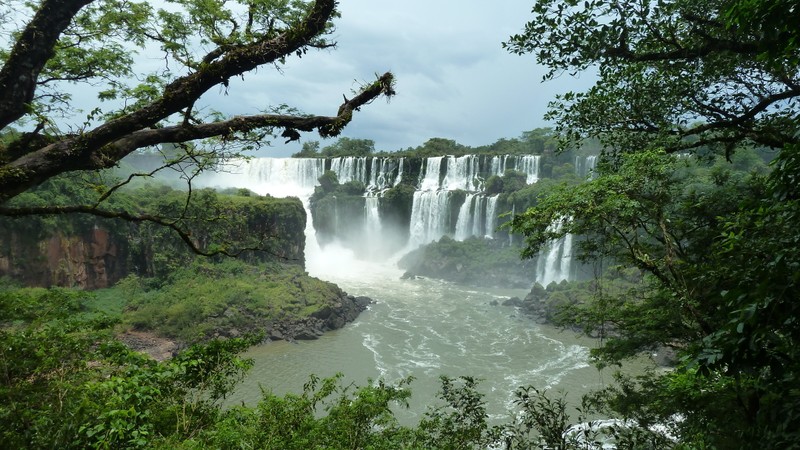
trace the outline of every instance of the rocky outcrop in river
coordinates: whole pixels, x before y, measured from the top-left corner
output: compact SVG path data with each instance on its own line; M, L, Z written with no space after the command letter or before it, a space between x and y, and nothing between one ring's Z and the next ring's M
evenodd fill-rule
M366 309L369 304L373 302L370 298L361 296L357 297L342 292L341 297L331 305L327 306L305 318L275 321L267 327L267 339L272 340L284 340L289 341L318 339L325 332L341 328L356 319L360 313Z

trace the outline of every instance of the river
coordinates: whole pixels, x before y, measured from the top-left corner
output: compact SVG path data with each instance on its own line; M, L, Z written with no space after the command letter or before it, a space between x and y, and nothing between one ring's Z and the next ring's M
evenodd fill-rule
M537 324L511 307L501 305L509 296L524 296L527 292L520 290L486 289L472 288L430 279L403 280L401 271L389 261L381 263L356 260L347 250L331 246L306 261L311 275L337 284L350 294L368 296L376 301L352 323L339 330L328 332L318 340L293 343L279 341L252 348L246 355L255 361L254 367L229 402L252 404L259 400L261 387L279 394L300 393L310 374L326 377L342 372L345 381L363 385L370 379L396 380L413 375L411 408L397 413L405 421L415 421L439 389L439 377L467 375L481 379L480 390L486 397L488 410L493 417L500 418L513 409L513 391L518 386L529 385L567 393L570 400L577 402L582 394L603 384L603 375L588 363L589 348L594 342L575 333Z

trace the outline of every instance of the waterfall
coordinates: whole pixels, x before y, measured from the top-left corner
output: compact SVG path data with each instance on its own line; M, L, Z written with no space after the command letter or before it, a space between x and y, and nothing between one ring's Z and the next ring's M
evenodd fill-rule
M379 197L375 195L367 195L365 198L365 204L364 209L366 237L367 245L374 248L374 244L379 242L381 237L381 224L379 212Z
M490 164L490 171L491 175L502 176L505 172L506 168L506 164L508 156L506 155L498 155L492 157Z
M459 210L458 218L455 229L455 240L462 241L472 236L493 238L494 232L496 225L496 212L499 195L488 197L478 194L473 194L469 193L466 197L464 202Z
M527 177L525 182L528 184L536 183L539 179L539 167L540 155L526 155L522 156L518 156L515 165L515 170L525 173Z
M383 158L373 157L371 162L369 174L370 173L369 183L367 183L367 191L382 191L390 187L388 181L392 163L388 158Z
M459 211L455 232L455 239L461 241L470 236L470 232L472 228L472 221L474 216L472 213L473 201L477 194L467 194L466 198Z
M589 155L591 156L587 156L586 161L587 170L589 177L593 179L595 176L596 167L597 163L597 155Z
M441 186L444 190L454 190L461 189L469 192L482 190L482 180L479 176L479 159L477 155L465 155L459 157L451 156L447 156L447 161L444 179Z
M430 191L416 191L413 196L413 200L410 224L410 247L413 248L437 240L446 234L448 229L449 205L449 191L438 190Z
M339 226L339 219L338 210L339 212L338 204L338 200L336 196L333 196L334 204L334 233L338 233L340 227ZM311 218L310 210L307 210L307 220Z
M352 181L358 181L364 183L368 192L380 192L398 184L402 180L403 164L403 158L377 157L338 157L330 159L330 170L335 172L340 183L344 183ZM395 168L398 172L393 176Z
M368 190L380 190L380 184L383 184L384 180L382 180L383 165L383 161L377 157L373 157L371 161L370 170L370 179L367 185Z
M430 157L426 159L424 170L420 170L419 190L426 191L430 191L438 189L440 185L439 181L441 169L441 162L445 158L441 156L439 157Z
M394 181L393 186L397 186L402 180L403 170L404 158L399 158L399 159L397 175Z
M552 282L558 282L570 279L572 264L572 247L573 237L570 233L559 239L552 241L541 251L537 260L536 277L536 281L545 287ZM561 228L563 220L559 220L549 226L556 231Z
M324 173L324 160L316 158L287 158L283 159L266 158L249 159L233 159L225 163L219 168L219 172L205 178L205 183L211 186L228 187L245 187L261 195L269 194L278 197L292 196L307 197L312 193L319 177Z
M480 175L480 159L477 155L430 157L426 159L424 169L420 172L419 186L413 197L410 236L410 246L416 246L437 240L446 234L454 233L455 239L462 240L474 235L482 235L484 226L485 197L476 193L482 189L483 180ZM449 191L462 190L469 192L459 211L454 231L450 224ZM444 172L442 170L442 161L445 161Z
M485 216L484 212L486 209L486 196L480 195L475 197L474 201L473 216L472 236L476 236L480 237L484 235L485 222Z
M489 197L486 209L485 221L486 227L485 232L485 236L489 238L494 238L494 232L497 225L497 206L499 195L500 194Z
M451 235L457 240L463 240L473 236L495 238L499 194L489 197L480 191L485 177L503 174L507 168L525 172L528 183L539 180L540 155L523 155L480 157L475 155L429 157L424 159L419 174L417 191L413 194L408 232L408 249L437 240L446 235ZM325 169L326 160L321 158L255 158L248 160L231 160L206 182L209 186L232 187L246 187L262 195L268 194L279 197L295 196L302 199L308 215L308 237L315 236L307 202ZM387 232L379 214L380 197L383 191L400 183L407 169L404 158L371 157L339 157L330 159L330 169L336 173L340 182L357 181L365 183L363 215L363 241L347 244L371 254L381 248ZM543 284L568 279L571 274L573 237L568 235L544 248L537 259L536 280ZM344 234L335 233L340 237L348 234L344 228L345 218L339 210L340 202L334 198L333 224L329 227ZM466 190L464 201L455 216L450 206L451 190ZM592 171L597 161L596 155L576 160L576 170ZM307 255L318 247L315 239L307 239ZM510 246L514 241L514 235L509 230L508 239ZM512 217L517 213L512 204Z
M594 179L597 161L598 155L589 155L587 156L575 156L575 167L576 173L580 178L587 179L585 178Z
M367 171L366 169L367 157L338 157L331 160L331 170L335 172L340 183L345 183L351 181L360 181L366 185L368 180L366 179Z
M485 219L484 211L486 211L486 196L480 195L475 198L475 208L473 208L472 223L472 236L483 236L483 230L485 227L484 221Z

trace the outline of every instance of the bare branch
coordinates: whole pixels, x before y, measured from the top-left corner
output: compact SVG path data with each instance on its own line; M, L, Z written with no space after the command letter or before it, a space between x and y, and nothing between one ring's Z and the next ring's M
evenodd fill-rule
M134 130L115 141L96 149L84 150L80 146L87 146L82 135L57 142L25 155L8 164L5 172L0 173L0 204L51 177L68 171L98 169L112 167L116 162L136 149L167 142L184 142L217 136L228 136L261 128L276 127L304 131L317 130L322 137L337 136L351 120L353 111L382 95L394 95L392 73L386 73L356 96L340 105L336 116L312 116L306 117L289 115L271 114L235 117L228 120L195 125L185 124L169 127Z

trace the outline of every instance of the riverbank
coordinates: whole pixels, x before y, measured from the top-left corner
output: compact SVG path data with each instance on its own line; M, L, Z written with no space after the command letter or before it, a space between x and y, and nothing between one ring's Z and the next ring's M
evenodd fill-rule
M206 342L212 339L257 336L263 341L284 340L290 342L316 339L329 331L338 329L353 321L373 301L369 298L350 295L335 284L311 277L298 266L286 264L251 265L230 260L217 263L199 261L187 267L177 269L169 279L159 285L148 279L129 277L123 280L116 286L96 293L96 302L90 308L101 309L102 305L114 302L114 307L106 305L104 312L120 318L121 340L135 350L142 350L159 358L164 348L162 339L176 344L166 347L173 353L192 344Z
M295 342L299 340L316 340L327 332L339 329L356 319L361 312L365 310L372 301L369 297L356 297L345 293L333 306L327 306L307 317L295 319L287 319L266 323L263 328L264 338L263 343L280 340L290 342ZM187 346L186 342L164 336L153 330L141 330L129 329L117 335L118 339L131 349L145 354L158 361L163 361L174 356L181 350ZM234 328L220 328L213 332L212 338L241 337L242 332Z

